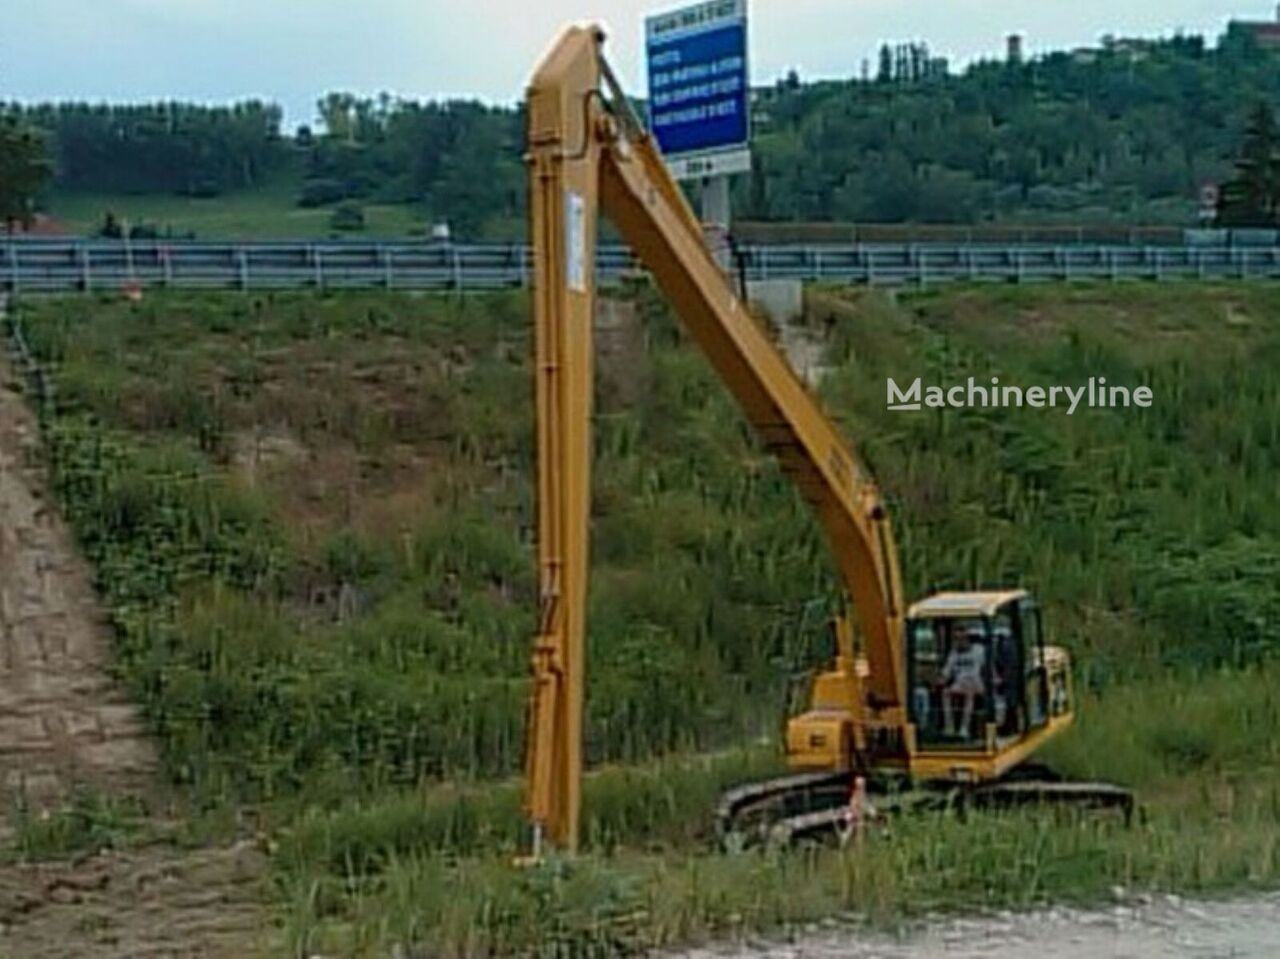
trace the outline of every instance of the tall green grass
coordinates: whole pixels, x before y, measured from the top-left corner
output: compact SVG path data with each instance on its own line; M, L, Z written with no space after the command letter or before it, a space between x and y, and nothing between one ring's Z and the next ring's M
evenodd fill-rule
M712 798L721 783L765 772L754 761L604 771L587 781L587 851L578 862L554 862L533 873L512 869L513 835L492 827L515 822L515 791L499 787L469 797L453 789L373 802L303 819L276 857L280 887L289 905L288 938L300 954L317 949L378 956L400 946L429 948L434 955L612 955L829 919L888 927L937 911L1020 908L1157 891L1218 892L1273 886L1280 876L1280 764L1274 732L1280 722L1280 675L1273 668L1213 673L1192 684L1171 676L1144 685L1117 685L1083 702L1080 733L1056 745L1051 760L1075 775L1138 785L1142 811L1131 828L1112 817L1030 810L1016 815L938 814L893 820L854 849L828 847L721 857L697 832L707 827Z
M1056 894L1094 896L1115 884L1207 888L1275 880L1277 697L1270 659L1280 641L1280 523L1274 478L1280 465L1280 292L1265 286L1080 287L913 293L811 291L807 319L832 339L824 401L876 473L892 504L909 591L1021 584L1044 600L1051 636L1075 654L1083 722L1052 757L1067 770L1136 785L1150 815L1132 834L1085 822L927 820L896 827L861 853L722 861L708 853L710 799L724 783L774 767L777 737L791 679L831 654L826 622L835 590L825 546L806 508L752 438L711 374L651 290L632 289L646 328L644 353L624 358L643 390L621 391L605 366L598 391L588 707L589 760L587 860L564 871L514 876L505 867L521 833L517 791L533 592L528 303L518 294L460 300L377 295L155 296L140 304L84 299L24 303L19 318L59 390L45 433L57 494L94 566L117 628L119 670L145 708L173 777L204 807L267 801L295 948L380 953L401 942L428 943L444 954L497 954L556 943L588 953L653 945L848 910L882 919L939 904L1023 904ZM1093 376L1155 390L1152 410L886 412L884 379L942 381L998 375L1005 384L1078 384ZM730 749L710 766L678 756Z
M121 665L165 744L171 772L209 803L322 790L354 773L359 788L514 774L519 769L533 590L526 318L522 299L396 301L375 296L238 300L174 296L131 307L85 300L33 305L24 316L28 337L60 387L48 438L57 489L96 568L120 629ZM676 751L722 748L773 733L782 716L785 675L825 654L825 561L809 520L771 465L740 470L749 442L709 382L648 299L656 328L652 392L638 409L624 409L602 394L589 740L592 761L636 761ZM303 449L296 471L247 479L238 463L246 437L283 433ZM355 464L334 479L339 492L308 505L296 483L337 447ZM402 496L413 507L394 530L361 528L358 514L383 495ZM313 608L316 587L350 598L350 616Z
M518 770L532 588L526 304L518 295L460 302L375 296L159 297L140 305L74 300L27 306L28 336L58 381L60 404L48 436L59 493L97 567L121 628L122 662L167 740L177 774L244 795L278 795L333 767L356 769L375 787L436 777L506 775ZM1094 687L1166 666L1198 668L1254 663L1276 644L1280 526L1271 479L1280 465L1280 384L1268 373L1280 347L1269 288L1083 289L951 292L901 298L820 290L810 297L810 320L834 331L827 403L874 468L894 507L911 593L946 587L1026 584L1046 600L1051 630L1077 652L1084 683ZM628 406L601 392L594 516L590 754L601 762L732 745L775 730L788 676L823 659L832 582L825 548L799 499L755 446L701 358L683 342L659 302L639 293L648 334L645 395ZM947 410L906 417L884 411L884 378L946 380L995 375L1007 383L1078 383L1094 375L1155 389L1153 409L1077 412ZM297 470L247 482L234 460L245 438L268 432L288 435L303 449ZM349 450L352 464L296 525L299 480L333 448ZM360 509L390 493L417 505L393 529L360 527ZM355 616L309 616L315 589L344 595Z

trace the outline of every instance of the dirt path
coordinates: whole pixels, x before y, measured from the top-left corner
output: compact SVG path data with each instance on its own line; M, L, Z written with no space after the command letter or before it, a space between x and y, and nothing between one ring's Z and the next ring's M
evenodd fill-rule
M56 508L44 500L45 476L40 466L38 423L23 399L6 349L0 349L0 850L11 837L12 811L20 801L35 815L56 808L77 785L148 797L157 792L156 756L132 704L109 675L110 633L92 588L90 574ZM167 847L103 851L69 862L0 866L0 959L68 959L72 957L250 957L258 954L264 924L258 906L263 858L245 844L190 852ZM0 321L6 306L0 293Z
M244 959L270 954L260 904L263 857L251 843L235 847L193 851L153 848L102 853L67 863L27 865L0 869L0 957L7 959Z
M58 513L43 500L44 479L40 468L38 423L15 388L15 372L0 350L0 791L6 804L23 798L35 809L57 802L78 782L114 789L145 790L155 769L155 757L132 705L108 676L109 636L90 584L89 573Z
M1218 902L1193 902L1170 896L1093 912L1056 908L1028 914L954 920L932 924L896 938L836 930L808 935L796 943L784 945L760 944L707 949L689 953L684 959L901 959L1181 959L1271 959L1280 954L1280 896L1274 895Z

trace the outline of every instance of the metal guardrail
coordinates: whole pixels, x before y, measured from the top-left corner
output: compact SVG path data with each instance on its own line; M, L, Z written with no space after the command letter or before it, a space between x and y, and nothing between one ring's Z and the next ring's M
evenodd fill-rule
M126 286L240 290L374 288L409 290L488 290L528 286L532 273L531 252L526 245L432 245L420 243L298 242L207 243L195 242L21 239L0 241L0 289L13 293L118 290ZM749 280L781 278L877 285L929 285L955 281L1027 282L1084 280L1261 279L1280 278L1280 247L1047 245L837 244L829 245L739 246L742 270ZM607 246L599 249L597 273L605 283L641 269L625 247Z

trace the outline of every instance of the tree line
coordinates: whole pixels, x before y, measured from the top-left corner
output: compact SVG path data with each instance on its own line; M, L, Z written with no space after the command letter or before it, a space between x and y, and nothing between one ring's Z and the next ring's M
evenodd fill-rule
M1225 183L1224 197L1240 194L1234 159L1242 141L1257 133L1256 103L1280 98L1280 56L1257 45L1248 30L1235 27L1212 46L1196 35L1154 40L1105 40L1099 47L1053 53L1023 62L981 61L956 74L919 44L884 49L879 70L849 80L808 83L793 73L753 96L754 164L734 185L736 214L743 219L961 223L1000 222L1131 222L1190 224L1205 183ZM447 220L458 235L520 235L525 204L522 109L462 101L428 102L336 92L318 101L316 124L285 134L279 107L255 102L212 108L181 104L130 106L51 105L9 108L8 113L45 136L52 154L55 189L205 195L258 186L284 170L298 182L296 202L305 206L373 202L415 204L426 219Z
M281 132L283 114L279 106L250 101L227 106L207 106L178 103L123 105L64 103L27 106L12 104L4 111L21 123L44 132L48 140L55 169L55 186L63 189L111 193L166 193L212 197L231 190L255 188L280 167L287 154L287 142Z
M1195 221L1201 188L1227 180L1256 102L1280 97L1280 56L1258 46L1248 31L1237 27L1212 46L1196 35L1156 40L1106 40L1096 48L1051 54L1024 62L979 62L955 75L921 43L883 48L879 72L847 81L806 83L793 73L755 94L753 105L753 168L735 182L735 210L741 219L882 222L1116 222L1189 225ZM523 219L522 112L470 103L419 103L333 94L318 106L324 134L311 141L305 201L364 198L415 202L468 233L480 224Z
M458 234L474 235L486 225L505 224L512 230L524 217L526 184L523 162L524 111L486 105L473 101L419 102L389 97L360 98L344 93L332 93L317 104L324 134L317 136L308 128L299 129L298 143L306 149L300 205L313 206L347 200L416 204L431 218L448 222Z
M739 210L751 218L854 221L972 223L992 220L1182 223L1193 221L1201 187L1226 178L1250 109L1257 101L1280 96L1280 57L1257 46L1245 30L1232 30L1211 48L1198 36L1149 41L1109 41L1095 49L1053 53L1028 62L979 62L960 74L912 81L894 71L876 81L784 85L757 101L753 176L739 185Z

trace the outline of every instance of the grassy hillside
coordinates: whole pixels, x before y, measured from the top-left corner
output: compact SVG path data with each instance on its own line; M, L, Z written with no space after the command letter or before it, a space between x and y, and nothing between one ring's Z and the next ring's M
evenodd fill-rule
M191 234L201 240L286 239L323 238L336 235L376 238L401 238L415 234L422 235L427 225L420 211L408 204L364 204L365 229L349 235L332 230L329 223L335 207L300 208L296 202L301 179L292 175L260 189L234 191L212 199L159 194L138 195L60 191L51 196L47 205L49 214L68 231L78 235L91 235L100 229L108 212L130 224L154 228L162 234L184 236Z
M198 811L254 807L271 834L288 934L297 951L385 952L393 942L430 942L444 953L487 954L558 942L601 953L839 913L888 921L934 907L1096 897L1114 886L1210 889L1280 878L1280 674L1266 664L1280 640L1280 524L1274 480L1280 461L1280 291L1267 287L1103 287L953 289L910 296L823 289L810 293L807 319L830 340L825 400L879 476L894 509L909 590L1022 584L1043 597L1053 637L1074 651L1084 698L1082 725L1053 757L1067 770L1136 785L1148 814L1137 828L1042 818L906 822L862 849L723 860L706 841L711 799L720 785L773 769L789 679L828 655L829 564L813 522L650 291L632 290L642 322L605 348L600 369L589 704L588 856L555 870L516 874L507 864L519 841L518 789L532 582L527 302L516 294L464 300L371 296L151 297L137 306L89 298L24 304L20 321L58 389L43 421L58 494L95 568L117 626L119 669L145 708L173 778ZM998 375L1005 384L1079 384L1093 375L1155 391L1151 410L885 412L885 377L934 383Z

